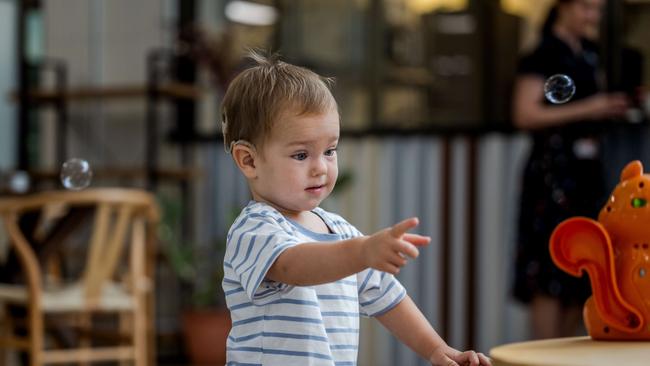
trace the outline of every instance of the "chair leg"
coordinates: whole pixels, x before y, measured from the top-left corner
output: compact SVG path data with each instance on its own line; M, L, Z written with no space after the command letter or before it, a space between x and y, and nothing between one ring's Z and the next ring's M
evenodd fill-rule
M148 354L147 335L146 312L143 306L143 301L139 301L133 313L133 343L135 355L135 359L134 366L147 366L147 352Z
M80 347L87 349L93 345L91 343L90 332L92 329L92 313L86 312L82 312L84 313L79 314L77 320L79 326L82 331L80 336L79 343ZM90 366L90 362L80 362L78 366Z
M30 366L40 366L44 363L42 361L44 345L44 323L43 314L35 308L33 302L29 307L29 315L28 326L29 352Z
M147 349L146 354L147 362L146 366L155 366L156 362L156 344L155 321L155 307L154 300L153 291L149 291L145 297L145 301L146 325L145 327L146 331L146 335L145 337L147 345Z
M3 305L0 309L0 339L6 339L7 341L13 337L13 324L9 315L9 311L6 305ZM8 351L7 353L8 345L0 343L0 366L4 366L8 364Z
M133 328L131 323L132 321L132 313L121 312L118 314L119 332L120 335L127 334L133 334ZM120 361L120 366L127 366L133 363L125 360ZM131 346L136 347L132 343ZM121 342L122 346L124 342Z

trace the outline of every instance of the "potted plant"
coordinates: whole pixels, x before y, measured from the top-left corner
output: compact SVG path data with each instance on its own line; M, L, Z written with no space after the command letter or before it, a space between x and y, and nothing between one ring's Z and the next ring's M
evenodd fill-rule
M180 238L178 226L181 210L178 202L161 196L160 200L163 213L160 235L166 257L170 266L183 286L182 296L181 327L186 353L193 365L222 365L226 363L225 349L227 336L230 330L231 324L229 313L225 305L225 300L221 285L223 277L223 258L225 247L225 234L208 242L199 243L193 242L184 242Z

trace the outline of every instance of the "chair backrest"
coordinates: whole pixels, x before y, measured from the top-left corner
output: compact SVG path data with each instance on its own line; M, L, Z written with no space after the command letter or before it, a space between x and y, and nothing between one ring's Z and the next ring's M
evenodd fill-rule
M147 230L152 230L159 219L159 210L153 195L141 189L101 188L81 191L51 191L22 196L0 198L0 215L3 219L10 240L22 264L30 291L39 291L42 287L42 270L38 258L38 241L51 235L52 228L72 211L81 209L83 215L94 214L82 277L84 294L87 304L92 305L101 293L103 284L114 275L126 243L129 242L129 249L131 286L142 286L137 282L144 274L144 261ZM19 222L19 218L27 212L37 212L39 216L32 233L25 233Z

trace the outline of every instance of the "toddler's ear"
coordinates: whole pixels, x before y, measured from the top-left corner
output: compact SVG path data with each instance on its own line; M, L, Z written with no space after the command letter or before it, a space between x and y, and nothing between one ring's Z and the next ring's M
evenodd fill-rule
M252 179L256 177L256 172L255 157L256 159L255 151L248 146L241 144L235 144L233 148L231 153L235 162L238 167L242 172L247 179Z

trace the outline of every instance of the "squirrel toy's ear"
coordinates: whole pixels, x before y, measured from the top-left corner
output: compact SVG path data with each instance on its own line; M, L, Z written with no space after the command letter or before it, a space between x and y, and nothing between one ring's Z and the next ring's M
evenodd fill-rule
M623 170L621 174L620 181L622 182L629 179L639 176L643 175L643 165L638 159L627 164Z

